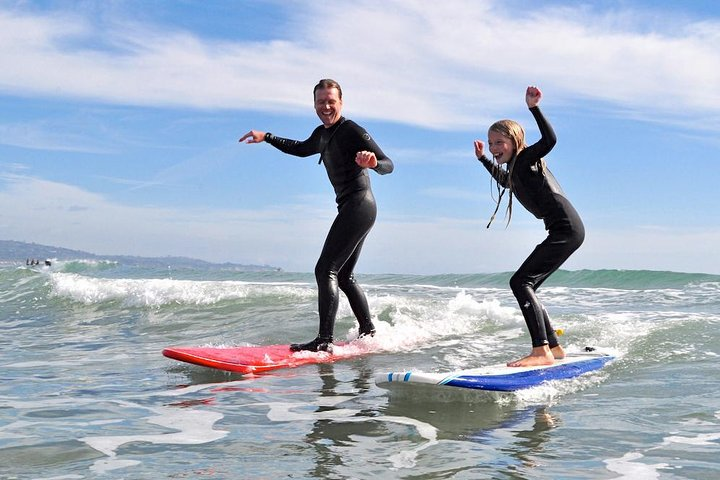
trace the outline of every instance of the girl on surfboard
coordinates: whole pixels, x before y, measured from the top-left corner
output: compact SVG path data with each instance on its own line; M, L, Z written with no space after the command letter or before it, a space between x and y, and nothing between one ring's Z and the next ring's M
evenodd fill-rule
M322 123L312 133L308 139L300 141L278 137L270 133L252 130L240 138L239 142L254 143L266 142L285 153L301 157L320 154L319 163L323 163L335 191L338 213L328 233L319 259L314 270L318 287L318 300L320 320L318 336L310 342L290 345L291 350L327 351L332 349L334 324L339 302L339 289L344 292L359 323L359 336L375 334L375 328L372 322L365 293L355 280L353 272L366 237L375 222L377 210L367 170L371 169L380 174L387 174L393 171L393 164L364 129L354 122L342 116L342 90L338 83L330 79L323 79L313 88L315 110Z
M547 365L565 356L547 312L536 296L536 291L549 276L558 269L583 242L585 234L584 226L578 214L547 167L544 158L552 149L557 141L554 131L539 109L542 93L536 86L529 86L526 91L525 101L539 128L541 137L535 144L528 146L525 140L525 132L521 125L511 120L501 120L491 125L488 131L488 149L495 163L485 155L485 143L479 140L474 142L476 156L498 183L498 198L496 207L488 225L488 229L498 211L504 192L509 191L506 216L508 226L511 218L513 194L531 214L543 221L548 237L534 249L510 280L510 287L518 302L532 339L532 350L529 355L506 365L513 367Z

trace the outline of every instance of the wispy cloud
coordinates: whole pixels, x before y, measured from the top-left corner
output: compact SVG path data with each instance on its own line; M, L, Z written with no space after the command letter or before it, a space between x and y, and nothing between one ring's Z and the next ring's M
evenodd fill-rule
M31 122L0 124L0 144L31 149L69 152L103 154L113 152L108 146L98 146L98 141L90 136L77 133L78 129L56 122L43 120Z
M164 24L162 16L141 18L124 3L92 0L80 4L0 1L0 65L0 91L7 120L0 120L0 144L62 152L56 155L5 148L0 183L0 228L8 237L106 253L189 255L210 260L274 264L292 270L311 271L333 214L330 186L310 190L325 173L281 157L273 148L238 146L234 122L245 124L258 112L293 112L302 119L274 119L239 128L267 125L302 136L308 121L315 121L309 104L311 87L320 77L336 77L345 87L345 111L351 118L389 120L402 124L372 130L398 167L392 177L372 181L381 211L359 271L429 272L514 270L543 235L541 223L518 207L510 228L484 229L494 206L491 180L472 157L472 141L495 119L527 114L521 96L527 83L541 85L564 136L551 165L588 224L588 240L566 268L643 268L718 272L716 217L712 194L714 136L702 130L720 127L719 23L656 10L627 9L628 2L591 2L559 8L559 2L449 0L431 9L425 1L399 0L326 3L306 1L254 3L255 10L273 6L272 32L282 32L282 38L271 38L263 15L252 16L253 32L208 35ZM628 118L661 124L692 126L678 133L654 126L646 131ZM186 2L185 11L207 7L201 2ZM666 219L670 228L647 228L636 225L663 224ZM688 149L669 148L687 139ZM574 110L592 111L587 118Z
M0 89L10 93L72 97L124 104L286 111L305 110L308 86L322 76L333 75L344 82L349 93L346 106L355 116L374 117L437 129L465 128L517 108L517 91L528 83L537 83L555 94L555 101L584 105L592 99L619 113L674 123L693 116L696 123L718 128L720 69L720 23L663 16L654 11L619 9L601 13L585 6L561 8L536 4L521 17L508 2L455 0L444 2L441 8L428 8L426 1L365 1L337 3L296 2L287 6L287 38L263 43L206 39L191 32L152 24L124 21L104 24L102 31L77 13L40 14L8 9L0 10L0 63L14 66L0 71ZM477 118L480 110L489 118Z
M6 232L12 232L13 239L41 242L103 254L172 255L186 255L192 250L195 257L219 262L232 261L244 263L273 263L286 268L291 265L304 271L310 271L322 239L316 233L325 230L332 220L332 211L318 207L316 199L307 199L291 205L277 205L262 209L213 210L202 208L189 209L123 205L98 194L71 185L15 174L0 175L0 228ZM293 249L287 249L287 238L293 238ZM308 262L300 265L298 260Z
M97 254L186 255L191 251L195 257L213 261L270 264L294 271L311 271L321 247L324 232L332 220L332 212L320 206L316 197L290 205L275 206L263 209L230 209L224 210L135 207L120 204L73 186L20 175L0 175L0 208L3 212L0 222L3 231L14 231L13 238L87 250ZM382 222L373 229L359 269L363 272L449 273L511 271L518 267L532 246L543 239L542 229L534 222L514 221L510 229L501 228L485 229L485 218L461 219L441 216L425 217L384 212ZM628 227L620 232L597 230L564 268L662 269L713 273L720 271L715 246L720 244L720 230L710 229L677 231L669 228Z

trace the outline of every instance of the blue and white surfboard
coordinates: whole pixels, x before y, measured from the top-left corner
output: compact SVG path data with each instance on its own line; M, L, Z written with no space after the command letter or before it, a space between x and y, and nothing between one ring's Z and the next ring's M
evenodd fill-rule
M496 365L447 373L429 373L408 371L383 373L376 374L375 379L376 384L383 388L391 388L395 385L404 384L409 386L415 384L454 387L492 391L503 391L508 392L533 387L548 381L573 378L599 369L615 358L611 355L594 351L567 354L564 359L555 361L554 365L530 367L509 367L505 365Z

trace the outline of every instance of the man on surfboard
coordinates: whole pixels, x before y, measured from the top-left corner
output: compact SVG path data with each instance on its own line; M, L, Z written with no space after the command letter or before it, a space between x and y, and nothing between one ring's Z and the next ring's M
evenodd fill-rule
M375 334L375 328L372 322L365 293L354 279L353 271L358 259L365 239L375 222L377 210L367 170L371 169L380 174L392 173L394 167L392 162L363 128L342 116L342 89L336 81L324 78L313 88L315 110L322 123L312 133L308 139L301 141L278 137L268 132L252 130L241 137L239 142L252 143L266 142L285 153L301 157L319 154L335 191L338 213L328 233L319 259L315 268L315 275L318 287L318 299L320 320L318 336L310 342L290 345L291 350L328 351L332 348L334 326L339 300L339 289L344 292L359 323L359 336Z
M484 143L478 139L474 143L476 156L498 183L499 194L496 208L488 225L493 221L504 192L509 189L508 224L512 213L512 198L514 194L522 205L537 218L543 221L549 236L539 244L511 278L510 285L520 307L532 339L532 350L530 355L507 364L512 367L532 366L552 364L554 360L565 356L546 310L537 297L535 292L550 275L557 270L584 241L585 232L582 220L547 167L543 157L551 151L557 141L554 131L539 109L539 105L542 94L538 87L528 86L525 97L526 103L537 123L542 137L535 144L528 146L525 141L525 133L521 125L511 120L501 120L491 125L488 131L488 148L496 163L485 157ZM501 166L507 164L507 170Z

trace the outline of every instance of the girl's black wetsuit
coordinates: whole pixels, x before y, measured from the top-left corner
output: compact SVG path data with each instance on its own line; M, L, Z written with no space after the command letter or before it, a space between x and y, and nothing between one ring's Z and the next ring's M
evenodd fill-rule
M331 127L318 126L307 140L300 141L281 138L268 133L265 140L272 145L287 154L303 157L321 153L320 160L325 166L329 179L335 190L338 213L328 233L319 259L314 270L319 292L319 308L320 322L318 338L306 344L294 344L290 347L295 350L326 350L333 339L334 324L339 302L339 289L344 292L359 323L360 334L369 334L375 332L364 292L354 279L353 272L366 237L375 222L377 210L367 170L357 165L355 159L358 151L374 151L378 163L374 170L380 174L392 173L394 167L392 161L388 158L365 130L354 122L342 118Z
M556 143L556 136L551 126L546 120L538 107L529 108L539 127L541 138L537 143L523 149L512 162L509 169L513 173L510 180L509 173L484 156L479 159L495 179L504 187L510 187L513 193L523 206L537 218L543 220L549 236L538 245L510 280L510 286L518 302L531 335L533 347L547 345L551 348L558 345L557 336L551 325L547 312L534 293L548 277L562 265L577 248L583 243L585 234L584 226L577 212L565 195L553 175L545 165L542 158L550 152Z

